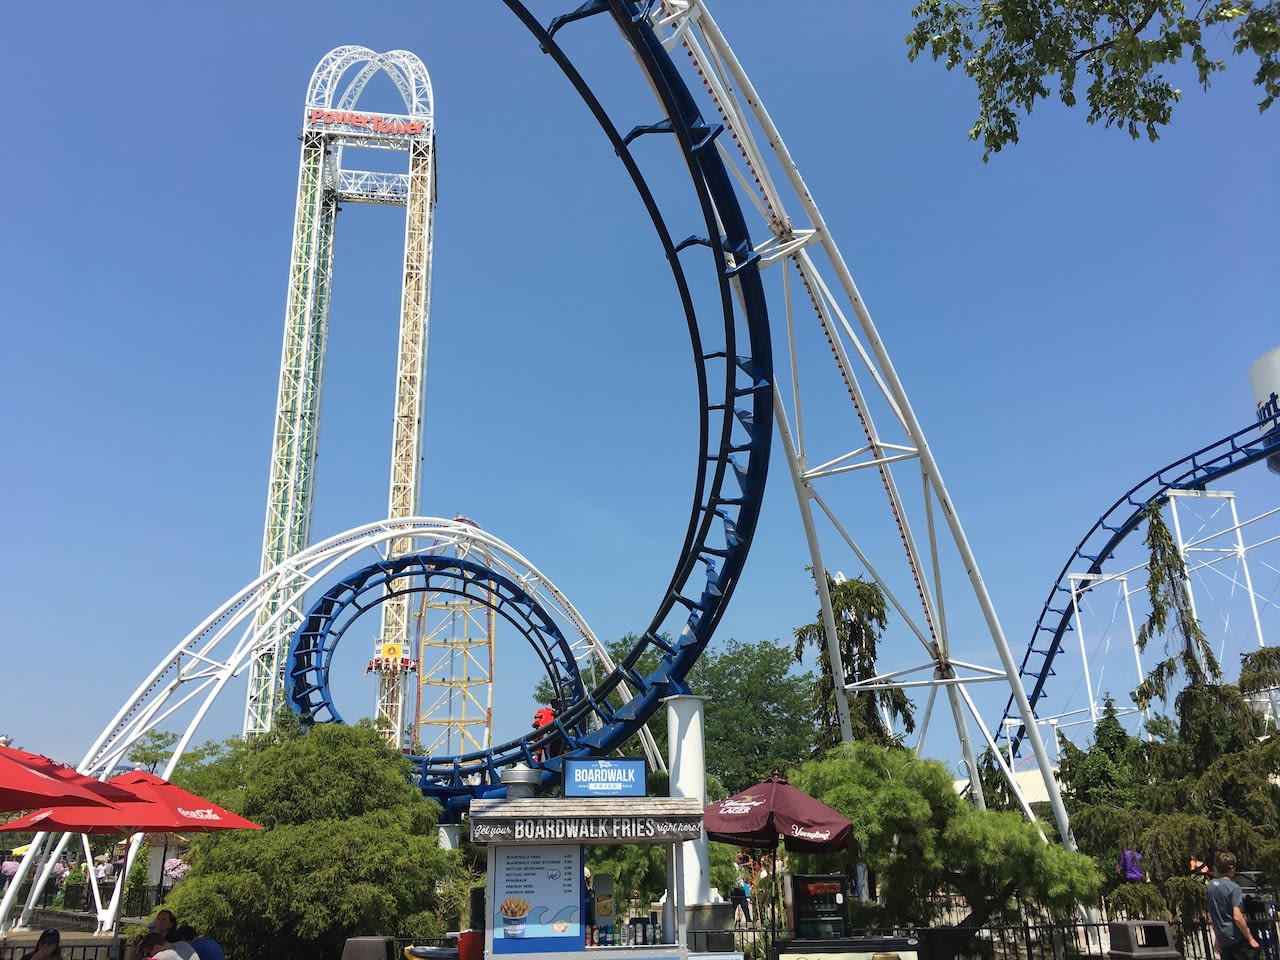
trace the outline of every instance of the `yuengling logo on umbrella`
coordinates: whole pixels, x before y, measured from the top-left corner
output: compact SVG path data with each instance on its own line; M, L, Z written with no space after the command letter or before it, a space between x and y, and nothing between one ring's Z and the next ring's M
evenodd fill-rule
M750 813L754 808L762 805L766 801L763 797L756 795L745 794L729 798L721 802L719 812L724 815L744 815Z

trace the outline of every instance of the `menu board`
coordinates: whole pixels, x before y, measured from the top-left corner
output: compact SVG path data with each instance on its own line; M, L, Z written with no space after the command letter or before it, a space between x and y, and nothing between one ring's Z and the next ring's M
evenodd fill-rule
M581 912L584 884L581 847L576 845L505 845L496 848L490 916L494 953L520 953L582 949L584 935Z

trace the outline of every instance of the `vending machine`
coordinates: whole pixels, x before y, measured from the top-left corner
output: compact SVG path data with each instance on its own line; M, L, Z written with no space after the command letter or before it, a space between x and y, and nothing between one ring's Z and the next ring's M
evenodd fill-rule
M848 936L848 913L849 887L847 879L841 874L820 875L792 875L784 888L784 898L789 930L796 939L821 940L840 939Z

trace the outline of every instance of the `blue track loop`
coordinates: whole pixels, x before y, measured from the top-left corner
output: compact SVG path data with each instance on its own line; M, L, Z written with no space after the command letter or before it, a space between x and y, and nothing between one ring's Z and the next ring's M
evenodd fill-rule
M1165 501L1170 491L1205 489L1210 483L1280 452L1280 417L1253 423L1152 474L1128 491L1094 524L1064 566L1043 607L1019 671L1033 712L1045 694L1046 681L1054 674L1052 666L1067 633L1073 630L1070 574L1100 575L1104 564L1110 560L1120 543L1139 526L1147 505ZM1018 726L1010 736L1001 721L994 729L997 742L1008 738L1016 755L1025 734L1025 726ZM1021 718L1011 696L1002 719ZM1079 592L1088 591L1092 581L1080 580Z
M500 770L521 761L542 768L542 787L558 780L565 757L604 755L621 747L658 708L663 697L687 691L685 678L711 638L740 577L756 527L764 491L772 435L773 361L765 297L754 251L733 182L714 146L721 127L707 122L645 16L653 4L610 0L592 0L543 26L521 2L503 0L570 81L596 119L626 169L651 220L673 278L692 345L699 409L699 431L693 503L673 574L640 641L596 688L585 693L576 667L557 661L567 693L561 713L552 724L481 753L414 758L423 792L445 804L444 822L457 822L472 798L504 795ZM621 32L658 100L658 115L643 118L624 132L613 122L556 38L560 30L570 34L575 23L597 17L609 17ZM630 146L642 138L665 138L682 157L696 194L702 235L675 238ZM687 269L712 270L718 297L716 309L696 310ZM315 674L302 667L299 695L317 697L317 709L337 715L322 694L313 691ZM318 634L297 648L319 658L326 642ZM637 666L650 650L659 653L659 665L646 675ZM685 617L676 637L668 635L668 617ZM624 705L616 693L625 686L632 696Z
M348 576L332 587L313 605L293 639L289 653L290 703L306 722L342 722L329 690L329 676L334 650L349 626L362 615L392 597L427 592L457 596L491 609L519 632L537 654L558 698L569 701L583 697L584 687L572 649L555 622L534 598L504 575L472 561L433 553L409 555L375 563Z

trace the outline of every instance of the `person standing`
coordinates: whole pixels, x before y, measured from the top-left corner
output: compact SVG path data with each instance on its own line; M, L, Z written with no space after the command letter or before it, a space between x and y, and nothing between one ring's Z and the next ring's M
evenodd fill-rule
M1248 925L1242 909L1243 895L1241 888L1233 879L1236 871L1236 860L1234 854L1225 851L1217 854L1215 861L1216 876L1207 884L1207 897L1210 916L1215 935L1214 950L1225 960L1254 960L1259 945Z
M752 923L750 900L750 883L745 874L739 874L731 891L730 899L734 908L735 920L740 911L744 922L748 925Z

